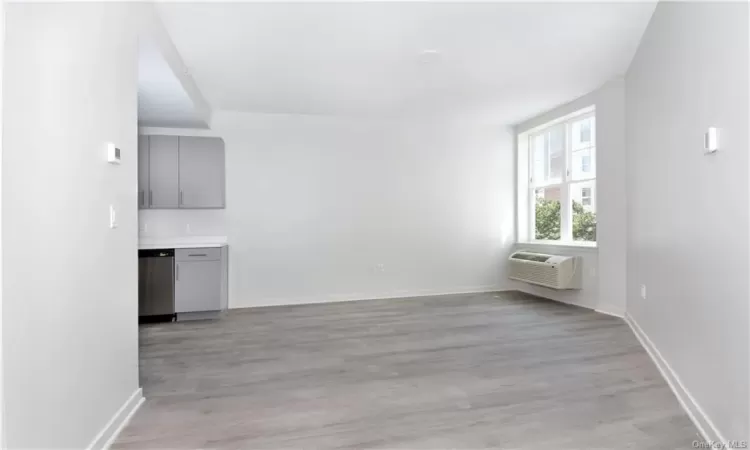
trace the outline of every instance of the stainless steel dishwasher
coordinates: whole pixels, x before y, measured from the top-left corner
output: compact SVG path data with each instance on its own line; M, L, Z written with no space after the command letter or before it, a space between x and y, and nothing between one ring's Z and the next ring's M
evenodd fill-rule
M139 323L162 321L172 321L175 316L174 287L175 278L174 249L158 249L154 250L139 250Z

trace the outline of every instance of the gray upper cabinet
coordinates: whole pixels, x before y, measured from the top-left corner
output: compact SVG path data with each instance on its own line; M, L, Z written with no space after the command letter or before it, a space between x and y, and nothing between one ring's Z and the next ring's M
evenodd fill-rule
M178 136L149 136L149 189L147 202L150 208L179 208L179 181L178 164L179 160L178 145Z
M224 142L220 138L206 137L153 136L139 136L138 173L138 196L139 208L166 209L179 208L192 209L225 208L225 161Z
M225 204L224 155L224 144L221 139L205 137L179 137L179 164L180 208L223 208Z
M148 208L149 194L149 136L139 136L138 145L138 207L141 209Z

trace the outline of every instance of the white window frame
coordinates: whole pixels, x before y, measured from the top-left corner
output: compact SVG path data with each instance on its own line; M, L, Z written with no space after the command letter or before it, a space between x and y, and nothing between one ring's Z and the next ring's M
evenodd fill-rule
M527 234L529 242L555 245L596 246L596 241L573 241L572 219L573 215L571 197L571 185L587 182L592 182L594 191L596 187L596 181L597 167L596 163L597 145L597 129L595 108L587 108L545 124L527 133L526 157L528 164L527 204L526 209L528 213L527 221L528 227ZM563 175L561 181L545 182L537 182L533 177L534 162L533 153L533 142L536 137L549 132L551 128L559 125L564 123L565 131L565 142ZM560 188L561 215L560 234L560 240L536 240L535 214L536 198L536 190L541 188ZM594 177L573 179L572 174L573 151L572 138L572 123L594 117L594 126L591 132L591 139L592 145L588 148L592 149L590 164ZM596 196L592 191L591 205L596 211Z

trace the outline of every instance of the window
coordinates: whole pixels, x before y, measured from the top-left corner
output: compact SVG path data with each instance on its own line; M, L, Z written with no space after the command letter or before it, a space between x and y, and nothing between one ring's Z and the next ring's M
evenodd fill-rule
M585 122L580 125L579 132L579 142L584 143L590 144L591 138L591 122Z
M529 191L529 239L534 240L573 242L596 242L596 177L595 114L590 110L572 115L568 118L543 127L528 134Z
M580 170L583 174L584 173L590 172L590 155L581 155L580 164Z
M591 206L591 188L582 188L581 193L581 197L582 201L581 202L582 206Z

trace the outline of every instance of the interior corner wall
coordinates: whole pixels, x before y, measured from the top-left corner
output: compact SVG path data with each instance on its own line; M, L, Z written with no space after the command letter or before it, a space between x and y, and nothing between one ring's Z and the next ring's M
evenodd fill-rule
M686 394L682 398L710 439L750 440L749 388L749 270L749 143L748 3L710 2L683 3L659 2L626 77L628 210L628 316L640 327L648 343L671 374L675 385ZM716 154L704 155L704 132L712 126L720 129L720 149ZM646 287L646 298L641 297L641 284Z
M215 112L212 128L224 138L227 155L227 231L231 251L230 278L230 308L494 290L504 287L505 265L514 233L513 194L514 167L511 130L499 126L481 125L447 119L390 121L293 115L268 115Z
M596 109L597 207L597 249L547 246L535 246L556 253L580 256L583 260L583 289L579 291L561 291L520 283L513 283L516 288L541 296L622 316L626 309L626 236L626 204L627 196L625 167L626 163L625 124L625 83L623 78L616 78L593 92L515 126L515 133L520 134L559 118L593 105ZM519 204L519 215L526 213ZM524 248L524 244L520 243L515 248Z
M2 118L3 106L2 86L3 82L3 70L5 39L5 0L0 0L0 255L2 255L2 172L2 136L3 122ZM0 330L0 449L5 449L7 446L5 441L4 408L5 403L3 390L4 386L3 373L3 346L2 333ZM2 312L3 308L2 293L2 259L0 256L0 328L2 325Z
M138 392L136 151L137 145L137 32L132 3L6 3L6 29L3 90L2 221L3 316L2 329L5 408L5 442L8 448L88 448L130 397ZM111 141L121 148L123 157L119 166L106 163L105 143ZM109 228L109 205L116 206L118 229Z

